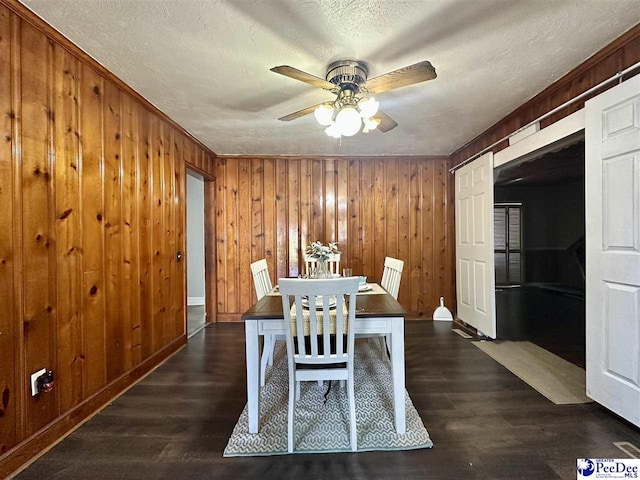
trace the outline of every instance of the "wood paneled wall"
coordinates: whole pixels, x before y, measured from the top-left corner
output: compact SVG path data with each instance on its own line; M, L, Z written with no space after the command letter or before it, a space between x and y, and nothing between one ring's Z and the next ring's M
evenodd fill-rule
M596 53L587 60L481 134L451 154L451 166L456 165L497 141L557 107L640 61L640 23ZM617 84L614 82L565 108L541 122L541 129L584 107L584 101ZM508 146L508 142L504 141L492 150L496 152Z
M302 249L312 241L337 241L342 254L341 267L351 267L355 273L366 275L372 280L380 282L385 256L400 258L405 262L399 297L399 301L406 309L430 318L440 296L453 299L453 226L452 179L447 170L448 157L320 158L216 158L216 274L218 320L234 320L256 300L249 264L261 258L267 259L272 280L275 284L278 277L297 276L302 269Z
M0 475L1 479L97 409L185 342L185 264L176 260L176 252L184 249L186 163L206 173L213 171L212 154L126 89L119 80L101 73L101 67L77 56L72 45L59 43L43 32L47 27L36 19L27 20L0 2L0 272ZM29 393L29 374L45 367L55 372L55 390L32 398Z

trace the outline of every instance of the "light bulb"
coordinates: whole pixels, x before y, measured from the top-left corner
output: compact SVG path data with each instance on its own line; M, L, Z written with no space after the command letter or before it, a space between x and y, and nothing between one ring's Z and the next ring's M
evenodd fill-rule
M353 136L359 131L362 124L361 118L359 112L353 107L348 106L341 109L338 113L335 122L342 136Z
M314 115L317 121L321 125L326 126L331 125L333 116L334 110L332 106L326 104L322 104L317 107L314 111Z
M364 122L363 133L368 133L372 130L375 130L378 126L380 124L381 120L376 118L367 118L362 122Z
M329 136L333 138L340 138L341 134L338 127L335 122L333 122L325 129L325 133Z
M367 99L361 100L358 106L360 111L360 115L364 118L369 118L373 116L377 112L379 107L379 103L373 96Z

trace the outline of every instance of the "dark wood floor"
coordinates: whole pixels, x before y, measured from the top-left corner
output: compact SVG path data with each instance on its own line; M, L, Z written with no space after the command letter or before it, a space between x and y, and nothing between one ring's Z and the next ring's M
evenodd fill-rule
M585 359L585 304L584 291L581 295L571 293L571 290L553 290L552 284L532 284L514 288L497 288L496 294L497 335L499 339L518 341L527 340L584 369L586 364Z
M595 404L555 406L463 338L450 331L450 323L407 322L406 347L407 388L434 442L433 450L303 455L244 458L222 458L223 449L246 400L243 326L239 324L215 324L191 339L186 347L17 477L21 480L36 479L229 479L452 479L576 479L576 459L580 457L622 457L623 453L611 444L615 441L628 441L640 446L640 430L628 425Z

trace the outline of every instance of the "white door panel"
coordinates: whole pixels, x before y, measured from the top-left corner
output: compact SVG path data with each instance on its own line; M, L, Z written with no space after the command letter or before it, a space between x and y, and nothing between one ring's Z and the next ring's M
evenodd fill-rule
M493 240L493 155L491 151L456 171L455 183L456 187L455 213L456 217L456 271L457 293L457 314L459 318L485 335L495 339L496 333L495 306L495 286Z
M587 254L586 273L586 318L587 348L586 353L587 395L636 425L640 426L640 77L636 76L598 96L586 103L586 235Z

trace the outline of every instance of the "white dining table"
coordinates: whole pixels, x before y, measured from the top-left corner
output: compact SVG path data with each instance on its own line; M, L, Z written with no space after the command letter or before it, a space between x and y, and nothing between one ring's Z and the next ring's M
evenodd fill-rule
M396 300L377 284L371 284L371 291L358 294L355 328L355 334L381 334L390 337L390 355L393 383L394 420L397 434L404 434L406 430L404 334L404 323L406 312ZM285 335L285 328L281 297L277 292L277 286L261 299L241 316L245 324L248 412L249 433L258 433L260 424L260 386L259 381L261 346L260 336L269 335Z

